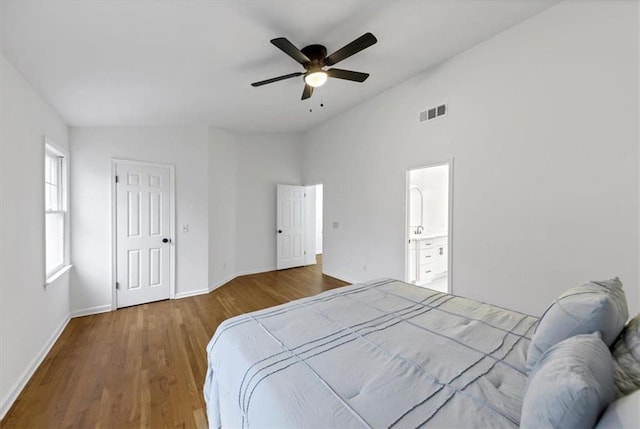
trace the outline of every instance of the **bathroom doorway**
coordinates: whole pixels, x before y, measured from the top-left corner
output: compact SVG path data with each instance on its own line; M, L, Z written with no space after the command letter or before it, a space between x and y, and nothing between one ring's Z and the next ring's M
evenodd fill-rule
M452 249L451 245L452 197L452 161L447 161L407 171L406 242L406 270L405 281L410 283L448 293L452 293L451 278L451 261Z

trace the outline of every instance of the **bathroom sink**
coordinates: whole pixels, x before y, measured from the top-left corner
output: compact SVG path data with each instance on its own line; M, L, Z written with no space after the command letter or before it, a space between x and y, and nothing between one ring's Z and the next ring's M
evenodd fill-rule
M409 239L412 240L432 239L438 237L446 237L446 233L431 233L427 234L410 234Z

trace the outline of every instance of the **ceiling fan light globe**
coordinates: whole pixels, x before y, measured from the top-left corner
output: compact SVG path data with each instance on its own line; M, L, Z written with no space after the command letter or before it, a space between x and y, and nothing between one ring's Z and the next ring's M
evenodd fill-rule
M316 72L309 73L304 77L305 83L310 86L315 88L323 85L327 80L328 76L326 72L322 71L314 71Z

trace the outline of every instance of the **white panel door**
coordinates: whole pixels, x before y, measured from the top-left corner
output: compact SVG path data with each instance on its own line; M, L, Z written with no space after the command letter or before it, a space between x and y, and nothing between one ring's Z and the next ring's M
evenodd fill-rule
M117 163L116 168L116 244L117 304L118 308L161 300L169 299L170 295L171 250L172 242L170 234L171 230L170 193L170 169L166 168L122 163Z
M305 265L305 215L306 211L305 202L305 187L301 186L283 185L277 185L277 223L276 228L277 234L277 269L283 269Z

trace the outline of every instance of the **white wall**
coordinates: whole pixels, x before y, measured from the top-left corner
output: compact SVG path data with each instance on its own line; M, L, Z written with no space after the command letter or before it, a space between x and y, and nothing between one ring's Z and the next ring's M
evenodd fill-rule
M241 135L210 127L209 132L209 281L211 289L219 286L237 275L274 270L276 258L275 226L276 218L276 184L301 184L301 159L300 136L295 134L288 135L266 134Z
M638 2L612 1L604 2L563 2L426 72L329 121L304 135L303 165L304 183L324 183L324 271L352 281L385 276L404 277L405 170L454 157L453 234L453 292L538 315L556 295L584 280L620 276L624 282L632 313L639 310L638 80ZM418 124L418 113L442 100L449 100L449 115L425 124ZM339 228L330 227L333 221L339 222Z
M212 127L209 127L209 134L208 162L209 176L209 286L213 288L222 285L236 274L236 235L237 175L238 171L237 148L238 144L236 136L229 132Z
M202 293L221 285L238 274L275 270L275 183L301 183L301 167L300 138L296 135L239 135L213 127L141 127L137 128L71 128L71 151L75 161L72 167L72 198L79 203L73 208L72 229L74 233L71 250L78 256L76 260L77 269L72 276L72 310L74 314L107 309L111 302L110 170L112 157L176 165L176 207L177 211L176 268L177 275L176 292L177 297ZM179 233L181 224L189 224L189 233Z
M275 270L276 264L276 184L301 185L301 153L300 136L295 134L274 134L272 135L237 135L238 146L237 151L237 180L236 269L239 274Z
M72 158L71 179L72 199L75 203L72 208L72 252L76 266L71 277L71 308L73 313L104 309L112 304L111 267L111 159L118 158L175 165L176 195L176 296L183 296L208 290L208 250L209 246L208 193L208 131L206 127L143 127L139 128L71 128L70 134ZM180 232L181 224L189 224L188 233Z
M69 282L68 273L62 276L45 290L44 231L44 147L43 136L47 136L64 150L68 149L68 127L53 110L41 99L13 66L5 59L4 55L0 55L0 203L0 417L1 419L69 318Z

